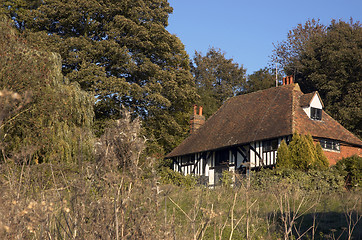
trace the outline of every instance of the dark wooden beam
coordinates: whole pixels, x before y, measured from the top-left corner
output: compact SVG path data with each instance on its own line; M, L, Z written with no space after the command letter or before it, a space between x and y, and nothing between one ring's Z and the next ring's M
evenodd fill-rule
M193 175L195 172L195 170L199 161L203 158L205 158L206 154L206 152L202 152L204 153L201 153L199 157L195 163L194 162L194 167L192 171Z
M175 157L174 157L170 159L174 160L173 161L173 165L174 164L178 165L179 169L179 171L182 175L183 174L182 171L182 167L178 161L177 161Z

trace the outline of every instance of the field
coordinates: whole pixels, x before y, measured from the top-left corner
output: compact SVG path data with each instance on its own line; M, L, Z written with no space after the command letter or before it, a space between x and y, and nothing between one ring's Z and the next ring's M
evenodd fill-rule
M151 167L146 170L136 169L125 171L118 170L110 165L85 162L74 164L57 164L17 165L9 160L1 165L0 192L0 239L7 239L361 239L362 234L361 215L361 192L357 190L349 191L331 184L328 188L324 182L331 182L331 178L319 175L307 183L302 183L299 176L284 176L278 180L270 172L258 173L250 178L240 178L234 186L227 184L211 189L193 184L178 186L174 184L165 184L159 173ZM319 178L314 185L309 184Z

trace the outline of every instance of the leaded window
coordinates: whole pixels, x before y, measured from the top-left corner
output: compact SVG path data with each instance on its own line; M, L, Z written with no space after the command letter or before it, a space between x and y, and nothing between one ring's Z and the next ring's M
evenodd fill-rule
M315 108L311 107L311 119L316 120L322 120L322 109Z
M263 141L263 152L265 152L276 151L278 148L278 139L273 139L271 140Z
M323 149L331 150L340 151L340 143L338 141L329 139L324 139L320 140L320 145L321 145Z

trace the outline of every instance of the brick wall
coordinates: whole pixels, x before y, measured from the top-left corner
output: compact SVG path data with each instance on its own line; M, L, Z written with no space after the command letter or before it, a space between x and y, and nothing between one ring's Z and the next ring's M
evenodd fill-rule
M362 157L362 149L358 147L354 147L349 145L342 145L341 143L340 148L340 152L329 150L324 150L324 152L326 156L329 160L330 165L332 165L336 164L336 162L342 158L347 157L354 155L357 155Z

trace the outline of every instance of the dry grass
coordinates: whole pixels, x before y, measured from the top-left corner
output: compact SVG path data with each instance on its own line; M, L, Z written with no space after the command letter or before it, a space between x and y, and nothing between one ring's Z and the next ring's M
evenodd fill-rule
M361 233L361 216L360 193L332 194L334 201L326 201L320 196L311 196L306 192L302 192L280 186L269 192L247 189L245 185L235 188L227 188L221 187L213 190L202 187L187 189L171 185L159 185L157 175L143 179L141 171L136 175L120 171L110 171L94 163L87 163L80 167L76 165L46 164L19 166L9 163L0 166L0 239L7 239L282 239L353 239L358 239ZM328 212L334 213L335 221L325 223ZM345 205L346 199L354 200ZM340 212L333 212L339 208Z

